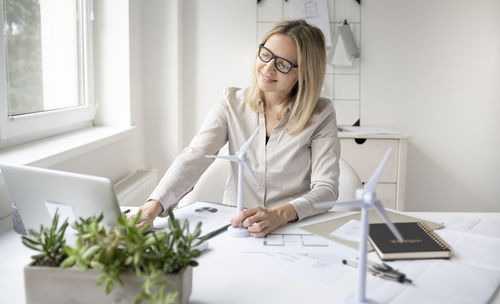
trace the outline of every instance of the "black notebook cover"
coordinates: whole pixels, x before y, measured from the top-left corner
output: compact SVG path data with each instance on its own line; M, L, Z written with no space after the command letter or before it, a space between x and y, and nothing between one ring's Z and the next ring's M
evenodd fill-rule
M408 259L443 258L448 258L452 256L452 251L448 244L447 244L423 222L408 222L406 223L393 223L404 238L404 243L399 243L385 223L370 224L369 233L369 240L379 256L383 260Z

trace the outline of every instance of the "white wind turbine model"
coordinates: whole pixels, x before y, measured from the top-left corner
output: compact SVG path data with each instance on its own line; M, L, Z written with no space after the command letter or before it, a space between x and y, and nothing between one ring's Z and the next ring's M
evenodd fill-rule
M258 187L258 182L247 157L246 153L252 141L257 134L259 129L259 125L251 136L240 149L235 155L225 155L221 156L217 155L205 155L205 157L210 158L219 158L224 159L238 163L238 183L237 206L237 216L243 209L243 175L244 165L246 166L256 184ZM242 225L240 222L239 227L235 228L229 226L228 230L232 237L246 237L250 234L247 229L242 227Z
M376 199L375 190L381 175L392 151L392 148L389 148L386 153L382 161L363 189L356 189L356 199L342 202L327 202L314 204L318 207L348 206L361 208L361 233L359 247L358 281L357 292L354 298L351 294L346 300L345 303L375 303L374 301L366 298L366 272L367 250L367 237L369 233L369 217L368 215L369 209L374 208L385 221L387 225L400 243L403 239L397 228L393 225L383 207L381 201Z

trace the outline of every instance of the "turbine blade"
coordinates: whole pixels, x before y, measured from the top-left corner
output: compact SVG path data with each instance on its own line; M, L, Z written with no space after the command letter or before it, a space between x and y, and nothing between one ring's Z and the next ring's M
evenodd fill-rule
M255 175L250 164L249 160L246 158L245 157L244 163L251 175L254 181L257 186L258 188L259 186L259 185Z
M374 193L379 180L382 173L385 167L390 155L392 151L392 147L387 150L387 151L383 159L374 173L371 177L366 185L365 184L364 191L367 192Z
M257 134L260 127L258 126L251 136L240 149L240 152L245 153L246 153L246 151L250 145L252 141Z
M373 204L374 204L375 209L384 220L386 224L391 231L398 240L399 242L403 242L403 237L395 226L390 220L380 200L376 200Z
M228 160L238 162L239 160L239 158L235 156L231 155L205 155L205 157L210 158L216 158Z
M365 201L356 199L354 200L350 200L338 202L339 201L325 202L315 203L314 206L318 208L328 207L330 208L336 206L345 206L358 207L362 207Z

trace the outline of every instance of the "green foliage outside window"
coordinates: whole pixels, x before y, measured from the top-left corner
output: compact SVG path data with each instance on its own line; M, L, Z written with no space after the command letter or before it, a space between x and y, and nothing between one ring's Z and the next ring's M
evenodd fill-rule
M4 0L4 32L6 41L5 46L7 69L7 89L9 105L9 115L13 115L43 111L42 53L41 52L40 5L39 0Z

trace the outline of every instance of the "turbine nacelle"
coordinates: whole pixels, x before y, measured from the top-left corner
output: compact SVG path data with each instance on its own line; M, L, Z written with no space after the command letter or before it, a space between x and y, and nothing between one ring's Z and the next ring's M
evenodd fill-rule
M244 161L246 158L247 160L246 151L244 152L239 151L236 154L236 155L239 159Z
M376 194L371 192L368 192L361 188L360 188L356 190L356 198L360 200L362 200L367 203L373 203L375 200L376 202Z

